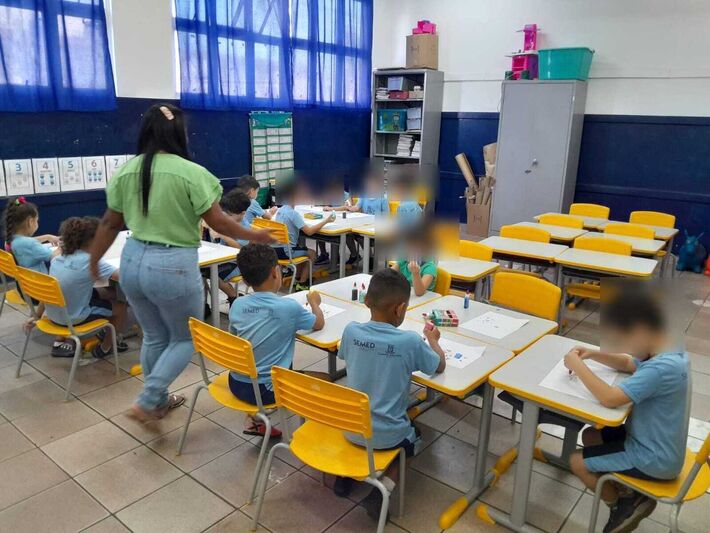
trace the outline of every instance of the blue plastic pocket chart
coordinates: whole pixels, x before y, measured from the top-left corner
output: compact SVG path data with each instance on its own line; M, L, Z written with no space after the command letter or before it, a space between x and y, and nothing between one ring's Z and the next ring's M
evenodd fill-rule
M24 195L34 194L34 188L31 163L31 159L16 159L14 160L5 160L4 163L6 188L7 188L7 196Z
M35 193L39 194L56 192L60 191L58 162L56 158L37 158L32 159Z
M108 182L114 175L117 171L127 160L127 155L114 155L112 156L105 156L106 166L106 181Z
M261 182L267 181L272 182L276 180L277 176L285 171L292 171L294 167L293 142L292 113L286 112L250 112L250 122L252 157L252 175Z
M84 190L84 182L82 170L81 157L69 157L65 158L59 158L60 191L69 191Z
M106 171L105 160L103 156L91 156L89 157L83 157L82 160L84 179L84 188L88 190L102 189L106 189Z

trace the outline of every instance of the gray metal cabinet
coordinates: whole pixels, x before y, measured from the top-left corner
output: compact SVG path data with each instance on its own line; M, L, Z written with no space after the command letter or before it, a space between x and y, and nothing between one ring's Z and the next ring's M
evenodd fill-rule
M578 81L519 81L503 82L496 165L496 183L493 198L490 229L491 233L498 233L503 225L532 220L535 215L546 212L566 212L573 200L575 188L586 97L586 83Z

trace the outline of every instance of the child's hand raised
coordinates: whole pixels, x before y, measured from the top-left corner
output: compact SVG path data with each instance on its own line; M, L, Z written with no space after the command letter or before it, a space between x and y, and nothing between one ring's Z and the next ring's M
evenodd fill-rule
M429 342L430 344L433 342L437 343L441 336L440 330L434 325L430 322L427 322L424 327L423 334Z
M412 274L420 274L421 269L419 263L416 261L411 261L407 264L409 269Z
M321 302L321 297L319 293L315 291L310 291L306 296L306 298L312 309L314 307L320 306Z

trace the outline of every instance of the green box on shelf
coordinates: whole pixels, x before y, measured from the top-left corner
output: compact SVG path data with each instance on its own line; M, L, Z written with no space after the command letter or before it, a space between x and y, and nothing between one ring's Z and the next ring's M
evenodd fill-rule
M381 109L377 111L377 129L380 131L407 131L407 109Z

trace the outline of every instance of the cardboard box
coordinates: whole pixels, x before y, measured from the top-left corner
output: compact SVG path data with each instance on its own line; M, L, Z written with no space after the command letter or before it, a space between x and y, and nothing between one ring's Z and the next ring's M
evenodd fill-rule
M406 68L423 68L438 69L438 34L418 34L416 35L408 35L406 38Z
M477 204L470 201L466 201L467 221L467 226L466 230L469 235L480 237L487 237L489 230L491 204Z

